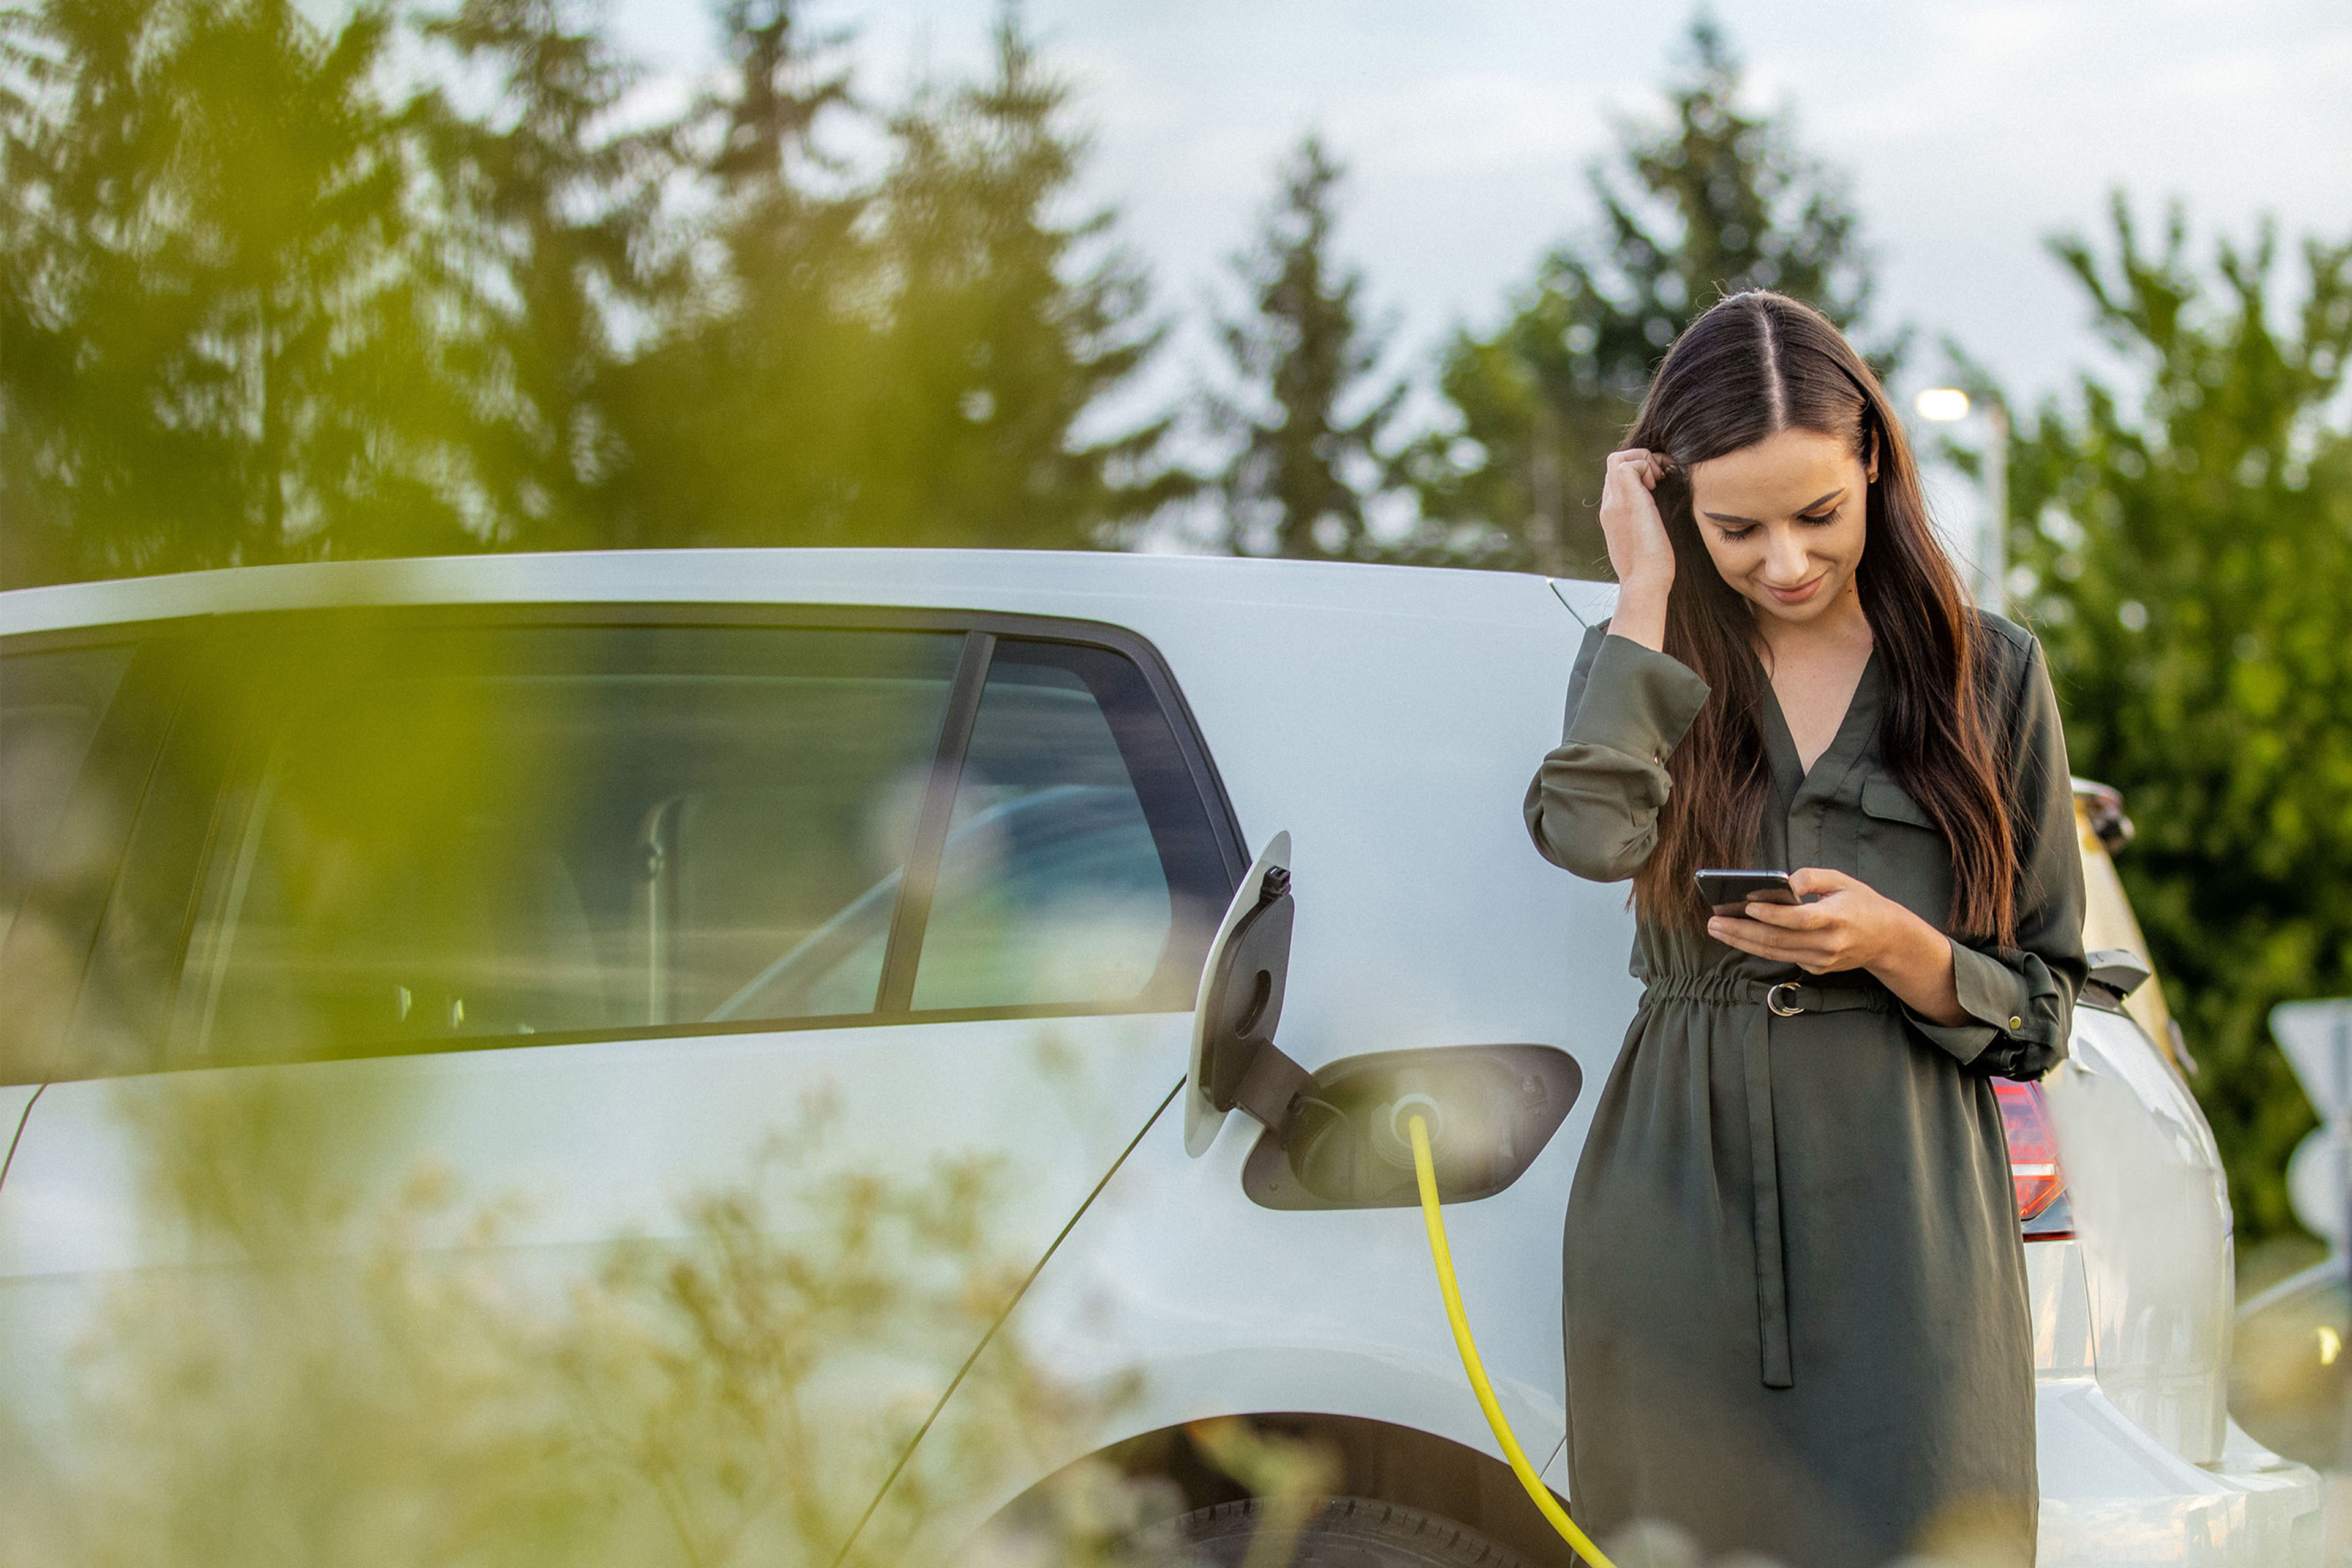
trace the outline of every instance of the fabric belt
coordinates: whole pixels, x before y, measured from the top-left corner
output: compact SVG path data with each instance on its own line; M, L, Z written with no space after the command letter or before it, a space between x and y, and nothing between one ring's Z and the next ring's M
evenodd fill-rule
M1648 982L1642 1005L1656 999L1685 1000L1743 1011L1738 1028L1751 1165L1752 1227L1763 1384L1776 1388L1793 1387L1784 1244L1769 1063L1769 1030L1774 1020L1811 1014L1862 1010L1897 1013L1895 998L1881 987L1837 986L1714 975L1671 975Z

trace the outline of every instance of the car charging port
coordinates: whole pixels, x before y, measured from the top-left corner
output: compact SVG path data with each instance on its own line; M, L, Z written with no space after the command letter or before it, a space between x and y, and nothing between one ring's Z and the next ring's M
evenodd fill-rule
M1409 1122L1416 1113L1424 1119L1432 1148L1442 1148L1445 1142L1446 1119L1443 1106L1429 1094L1412 1091L1392 1101L1386 1116L1375 1124L1383 1130L1372 1141L1375 1154L1384 1163L1402 1171L1413 1171L1415 1163Z
M1582 1077L1572 1058L1556 1047L1528 1043L1430 1047L1353 1057L1325 1065L1301 1086L1286 1125L1263 1136L1245 1164L1244 1185L1254 1201L1274 1208L1411 1206L1418 1202L1409 1127L1416 1114L1423 1121L1433 1146L1437 1183L1448 1204L1489 1196L1508 1187L1536 1159L1576 1100Z

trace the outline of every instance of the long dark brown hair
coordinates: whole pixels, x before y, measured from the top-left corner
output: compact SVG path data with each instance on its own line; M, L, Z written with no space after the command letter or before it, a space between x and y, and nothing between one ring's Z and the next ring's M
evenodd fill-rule
M1722 300L1682 332L1654 378L1626 445L1664 454L1672 463L1654 491L1676 557L1665 628L1665 650L1707 680L1712 692L1667 764L1674 784L1660 818L1658 843L1634 882L1643 917L1691 926L1705 917L1690 875L1699 866L1745 867L1756 852L1769 776L1759 713L1767 686L1751 606L1717 572L1696 528L1686 475L1690 468L1794 426L1845 439L1877 477L1867 486L1865 549L1856 577L1883 679L1880 753L1902 784L1940 827L1950 844L1954 893L1948 923L1954 933L2011 943L2017 853L2000 782L2000 751L1986 721L1980 639L1990 632L1967 603L1958 574L1932 531L1916 460L1874 373L1830 321L1804 304L1769 291L1747 291Z

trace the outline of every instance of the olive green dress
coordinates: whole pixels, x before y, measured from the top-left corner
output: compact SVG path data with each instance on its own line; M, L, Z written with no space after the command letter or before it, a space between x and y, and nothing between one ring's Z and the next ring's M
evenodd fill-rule
M1595 1110L1568 1209L1564 1289L1571 1506L1600 1541L1636 1521L1663 1521L1692 1534L1710 1554L1745 1549L1807 1568L1874 1568L1946 1531L1996 1531L2031 1548L2037 1500L2032 1342L2021 1243L1992 1075L2037 1078L2064 1055L2074 996L2083 978L2083 887L2063 736L2039 644L2021 627L1990 616L1986 678L2020 856L2015 949L1954 942L1957 992L1970 1021L1943 1027L1910 1012L1864 971L1818 976L1738 952L1694 931L1639 925L1632 966L1646 991ZM1598 626L1574 665L1564 743L1544 760L1525 807L1535 843L1552 862L1596 881L1630 879L1650 853L1669 781L1664 763L1709 695L1695 671ZM1767 684L1760 720L1771 764L1770 795L1751 867L1843 869L1944 928L1952 884L1947 840L1878 757L1882 675L1874 656L1834 740L1807 772Z

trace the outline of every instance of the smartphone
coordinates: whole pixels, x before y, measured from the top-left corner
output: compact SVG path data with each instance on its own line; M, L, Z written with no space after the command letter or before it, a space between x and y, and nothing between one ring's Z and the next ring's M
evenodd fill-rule
M1704 899L1717 915L1738 915L1749 902L1797 905L1801 900L1790 887L1787 871L1753 869L1698 869L1693 874Z

